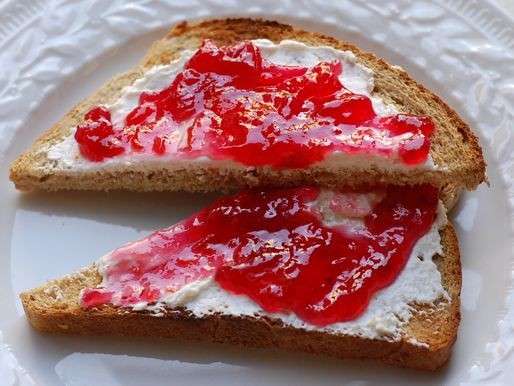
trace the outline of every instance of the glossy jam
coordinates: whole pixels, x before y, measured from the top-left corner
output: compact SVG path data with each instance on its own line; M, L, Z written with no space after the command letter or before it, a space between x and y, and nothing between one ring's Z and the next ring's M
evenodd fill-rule
M109 111L100 106L92 109L85 117L85 122L77 128L75 136L83 156L92 161L99 161L122 154L147 153L156 155L173 154L180 159L204 156L217 160L231 160L250 166L268 165L277 168L302 168L322 160L329 154L335 152L370 154L398 159L405 164L416 165L427 160L434 125L428 117L403 114L388 116L376 116L369 97L352 93L339 80L344 69L341 62L321 62L311 68L276 65L264 59L258 47L249 42L227 47L218 47L206 40L166 89L155 92L142 92L139 98L139 103L125 118L123 124L113 125Z
M387 188L377 193L320 191L316 188L307 187L263 192L249 191L221 199L195 215L169 228L153 233L149 237L116 250L108 256L109 262L101 288L83 291L82 305L87 308L109 303L119 306L133 306L141 302L154 303L194 281L211 277L223 288L231 293L247 296L268 312L292 312L305 321L320 326L356 318L365 310L370 300L377 291L391 284L403 269L416 241L429 230L436 216L437 191L431 187L406 188Z

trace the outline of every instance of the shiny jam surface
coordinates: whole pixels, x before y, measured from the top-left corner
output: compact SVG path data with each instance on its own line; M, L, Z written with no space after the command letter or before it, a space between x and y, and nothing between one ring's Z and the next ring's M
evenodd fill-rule
M267 312L293 313L306 322L320 326L354 319L362 313L375 293L393 282L403 269L416 241L428 231L435 219L438 199L436 188L424 187L389 187L373 193L325 191L309 187L267 191L247 191L231 197L222 198L200 212L173 226L156 232L144 239L127 245L108 254L102 287L86 289L82 294L81 305L86 308L107 304L129 307L139 303L148 304L159 302L185 285L201 279L212 278L224 289L230 293L249 297Z
M342 84L339 77L344 70L341 61L321 62L312 67L276 65L263 58L259 48L250 42L243 42L234 46L218 47L207 39L167 87L157 92L141 92L138 105L124 118L124 123L113 124L110 112L103 106L95 107L86 114L84 123L77 127L75 137L82 155L92 161L100 161L123 154L145 153L157 155L172 154L179 158L193 158L204 155L216 160L231 160L250 166L267 165L276 168L302 168L322 160L329 154L337 151L349 154L370 154L395 158L408 165L421 164L427 160L434 125L429 117L404 114L377 117L369 97L353 93Z

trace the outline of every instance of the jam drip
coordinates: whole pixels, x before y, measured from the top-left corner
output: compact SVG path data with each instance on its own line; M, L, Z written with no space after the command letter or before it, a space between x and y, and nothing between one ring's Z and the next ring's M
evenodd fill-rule
M320 326L356 318L365 310L370 300L377 291L391 284L403 269L416 241L429 230L435 218L438 199L436 189L424 186L415 188L405 187L390 187L378 193L322 191L309 187L269 191L247 191L231 197L222 198L195 215L169 228L158 231L144 239L116 250L109 255L102 288L91 288L83 291L81 305L87 308L108 304L129 307L140 303L151 304L160 301L189 283L211 277L228 292L249 297L267 312L294 313L306 322Z
M84 123L77 127L75 137L83 156L92 161L99 161L122 154L145 153L157 155L170 154L183 159L205 156L217 160L231 160L250 166L267 165L276 168L303 168L322 160L329 154L335 152L369 154L395 158L408 165L421 164L427 160L434 125L429 117L404 114L377 117L369 97L356 94L344 87L339 78L344 70L340 61L321 62L312 67L305 67L277 65L263 59L259 48L250 42L244 42L234 46L218 47L207 39L167 87L157 92L142 92L139 98L139 103L124 119L123 124L113 125L108 109L98 106L86 114Z

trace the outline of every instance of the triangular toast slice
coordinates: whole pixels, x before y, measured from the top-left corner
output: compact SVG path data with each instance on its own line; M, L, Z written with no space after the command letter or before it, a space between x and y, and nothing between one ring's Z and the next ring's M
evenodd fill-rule
M425 247L415 248L396 281L376 293L362 315L347 322L318 327L283 314L265 312L245 296L229 294L218 286L194 283L177 298L168 298L166 307L154 307L136 302L134 307L113 306L115 300L86 308L80 299L99 299L109 291L96 293L94 289L105 281L104 275L114 260L107 264L102 260L77 273L49 282L41 287L20 294L26 315L33 327L42 332L76 334L103 334L129 336L145 336L156 339L167 338L195 341L207 341L256 347L288 349L345 358L375 359L393 365L428 370L434 370L442 366L449 358L460 320L461 269L458 242L453 226L445 220L444 212L439 209L441 217L432 226L430 236L422 242ZM122 248L144 254L148 249L138 242ZM406 295L410 291L429 298L412 302ZM426 254L426 245L435 241L441 247ZM122 266L136 267L131 264L134 254ZM309 280L311 291L318 289L316 283ZM190 222L182 223L191 225L198 222L192 218ZM414 272L422 272L421 276L412 276ZM295 301L302 296L295 292ZM145 262L155 262L152 256Z
M137 67L112 79L93 95L77 105L70 112L39 138L31 148L14 162L11 168L11 179L19 190L49 190L72 189L102 190L121 189L139 191L162 190L207 191L225 191L251 186L287 186L313 184L331 187L340 185L413 184L427 183L438 186L453 185L472 189L485 180L485 164L477 138L463 120L437 96L415 81L403 70L349 43L316 33L306 32L278 22L244 19L227 19L178 24L162 39L155 43ZM73 137L76 127L84 123L85 114L95 106L115 104L140 79L160 65L167 65L181 56L185 50L196 50L206 38L216 45L233 45L243 41L267 39L277 44L292 40L311 47L328 46L343 52L356 63L348 65L371 75L369 97L378 99L387 107L401 113L429 116L435 125L427 162L414 167L391 161L384 157L358 158L341 161L315 163L305 167L272 168L268 165L254 166L230 160L216 162L208 158L201 161L188 159L167 160L157 157L130 159L113 157L107 162L90 162L81 156Z

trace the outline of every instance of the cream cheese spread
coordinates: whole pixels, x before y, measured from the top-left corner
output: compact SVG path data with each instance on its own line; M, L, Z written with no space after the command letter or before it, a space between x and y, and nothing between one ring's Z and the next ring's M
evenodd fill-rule
M446 211L443 204L439 202L437 217L428 233L419 239L415 245L404 269L393 283L376 294L362 315L351 321L335 323L324 327L319 327L305 322L294 314L276 313L268 313L246 296L232 294L220 287L212 278L195 281L186 285L179 290L165 296L156 304L138 303L132 308L139 311L144 310L153 312L157 316L162 316L165 309L183 307L193 315L200 318L208 315L219 314L241 317L265 317L281 321L286 326L307 330L314 330L337 334L344 334L374 339L397 340L401 338L404 326L408 323L414 312L412 305L417 304L434 305L438 299L450 303L450 297L442 286L441 277L433 258L437 254L443 254L439 230L447 224ZM322 193L314 204L321 208L324 220L331 226L342 224L348 226L347 219L336 219L323 211L324 203L321 201L327 199L327 195ZM104 276L111 262L110 254L106 254L97 264L100 273ZM376 199L370 195L371 200Z
M257 39L252 42L261 49L263 57L277 64L288 65L312 66L321 61L340 60L344 68L340 77L342 84L352 92L370 97L375 111L379 116L397 113L398 109L394 106L384 102L380 96L373 92L374 86L374 74L372 70L359 63L352 52L339 50L326 46L309 46L298 41L284 40L277 44L265 39ZM136 170L143 170L157 167L171 170L187 168L193 165L246 170L246 166L234 161L227 160L219 161L203 156L187 160L178 158L176 154L168 153L161 156L142 153L122 155L106 159L101 162L93 162L82 157L74 137L75 128L70 128L70 133L59 142L44 150L50 160L54 160L56 168L75 172L122 169L129 166ZM122 90L120 98L112 104L104 106L111 111L112 120L114 125L122 124L125 116L137 105L139 95L143 92L160 90L168 86L173 78L180 72L194 52L190 50L184 50L179 58L165 65L158 65L148 70L144 75ZM348 154L341 152L334 152L327 156L323 161L313 164L312 168L321 166L329 168L359 167L363 165L367 167L374 166L392 170L415 169L432 170L436 167L430 155L424 164L413 166L408 166L392 157L360 154Z

